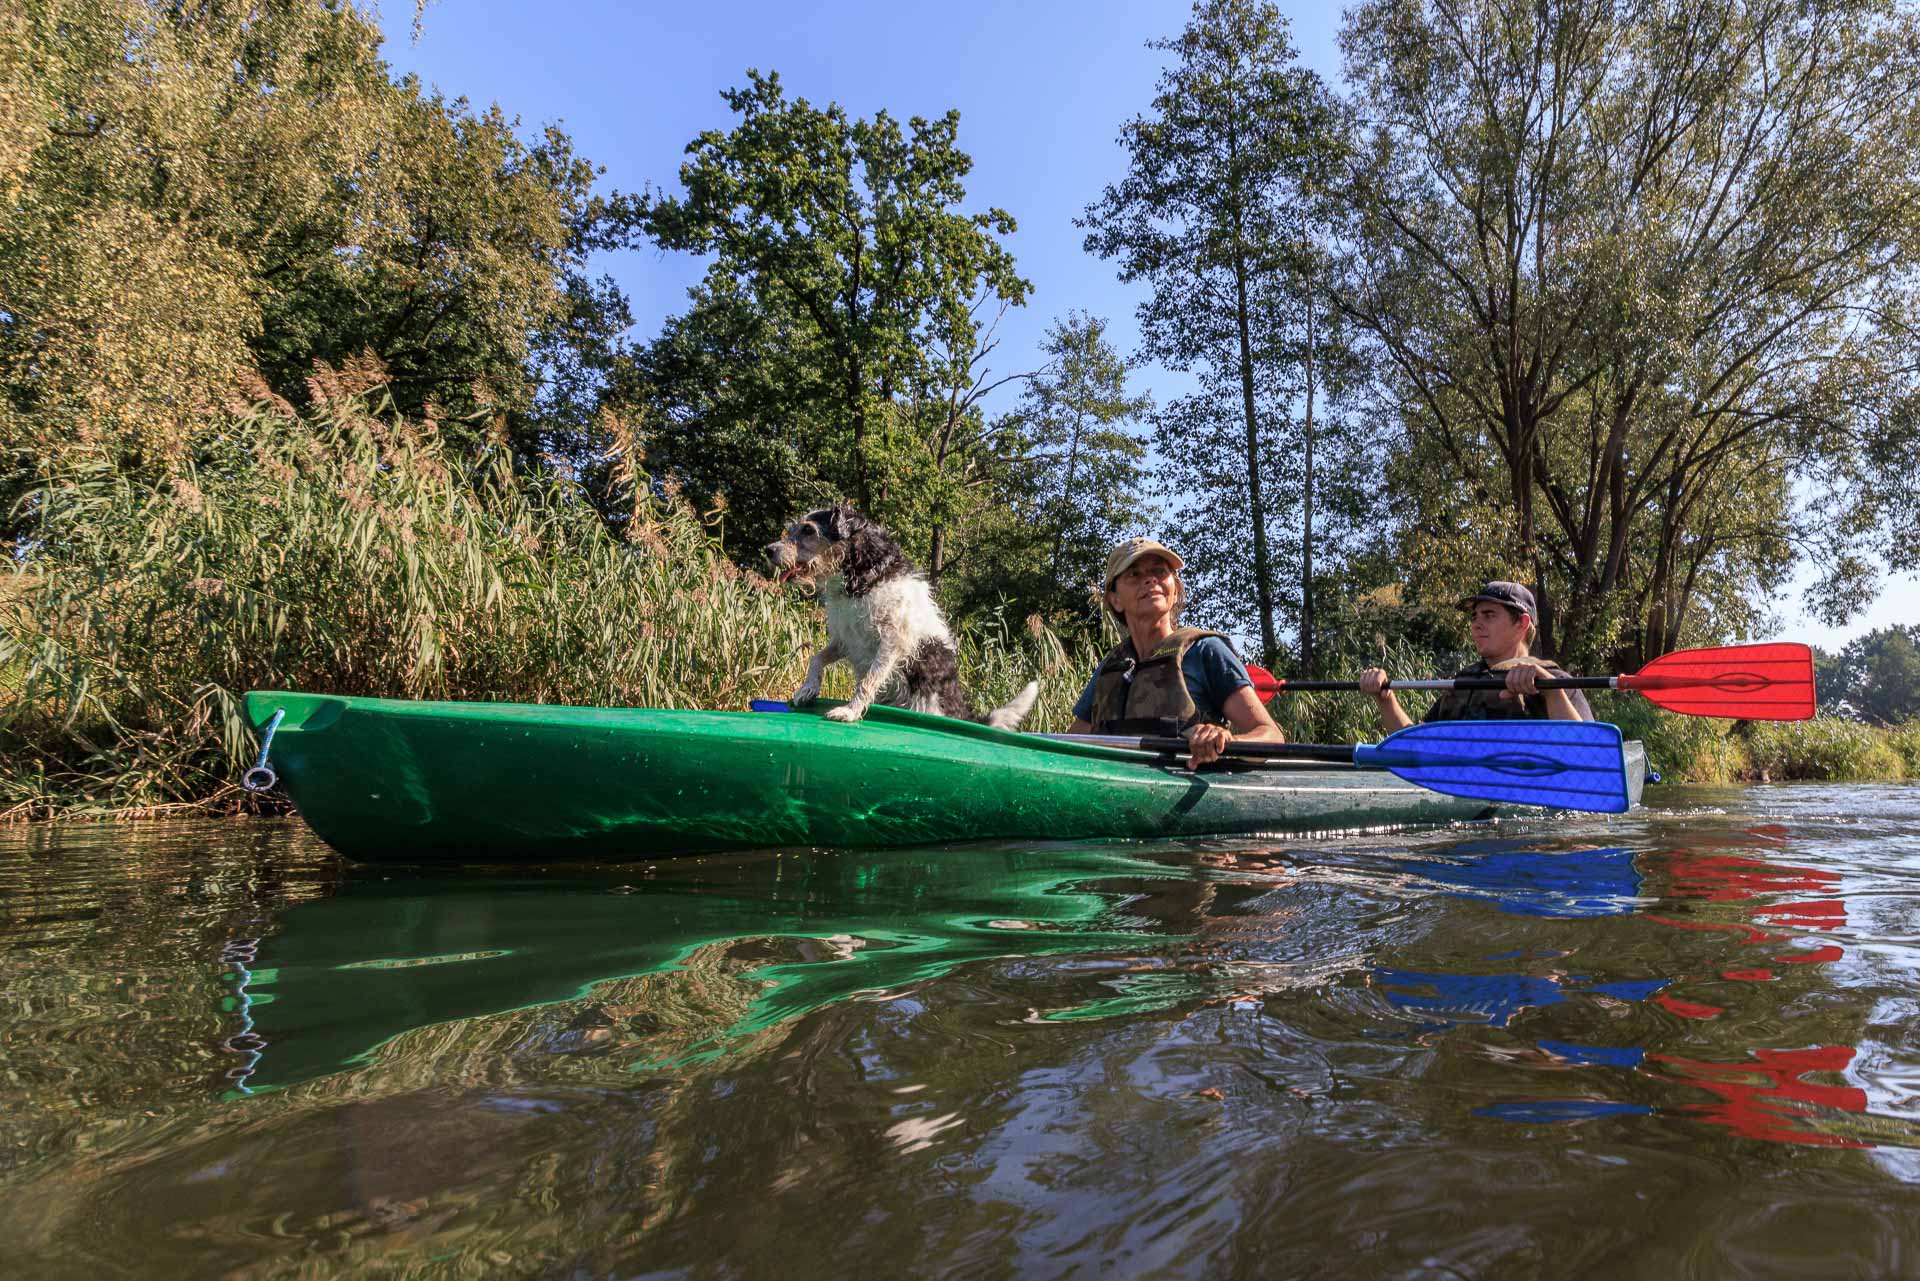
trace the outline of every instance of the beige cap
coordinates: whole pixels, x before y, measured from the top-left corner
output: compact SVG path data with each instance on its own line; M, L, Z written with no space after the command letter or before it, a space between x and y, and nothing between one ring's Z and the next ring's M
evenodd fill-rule
M1106 570L1103 581L1106 590L1111 590L1116 579L1130 566L1143 557L1155 553L1166 558L1176 573L1184 568L1184 561L1180 556L1158 541L1142 537L1135 537L1122 542L1111 551L1106 562Z

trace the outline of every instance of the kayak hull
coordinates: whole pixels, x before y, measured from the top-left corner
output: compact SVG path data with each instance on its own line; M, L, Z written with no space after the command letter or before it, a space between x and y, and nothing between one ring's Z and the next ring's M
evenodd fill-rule
M770 847L878 848L985 839L1151 838L1357 830L1469 820L1490 815L1487 802L1439 795L1378 771L1319 765L1188 770L1147 753L1043 739L883 706L854 726L827 720L817 712L739 713L385 700L258 690L247 695L249 717L262 728L277 710L286 713L271 742L270 761L305 820L325 842L353 860L416 863L615 861ZM1633 743L1628 766L1636 800L1645 762Z

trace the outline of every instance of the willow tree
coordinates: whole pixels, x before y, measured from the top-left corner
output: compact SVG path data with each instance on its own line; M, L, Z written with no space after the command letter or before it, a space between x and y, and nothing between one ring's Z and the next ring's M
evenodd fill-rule
M1177 56L1161 76L1150 112L1123 125L1120 140L1128 155L1128 172L1084 212L1087 250L1118 262L1121 280L1148 283L1152 292L1139 308L1143 357L1198 376L1202 391L1167 403L1155 427L1169 496L1179 498L1170 528L1187 541L1198 582L1219 599L1251 599L1264 654L1279 652L1278 612L1288 558L1276 546L1284 537L1280 526L1302 494L1293 403L1303 387L1305 328L1314 312L1301 304L1311 287L1303 256L1308 183L1316 163L1334 144L1332 105L1317 77L1297 64L1284 19L1273 5L1252 0L1200 0L1181 35L1149 44Z
M1349 189L1360 256L1341 303L1384 360L1398 416L1407 555L1434 599L1494 571L1540 583L1545 637L1569 658L1643 658L1750 623L1796 552L1813 552L1832 571L1820 594L1842 608L1863 596L1864 551L1900 496L1868 460L1899 470L1915 451L1890 428L1912 386L1911 318L1920 187L1920 38L1911 10L1889 0L1555 0L1520 7L1487 0L1369 0L1350 11L1343 39L1366 142Z
M1023 302L1029 290L1000 238L1012 234L1016 223L1004 210L962 211L971 158L957 146L959 112L901 122L882 110L870 119L851 119L841 106L787 98L777 75L749 71L747 85L721 95L739 118L731 132L705 131L690 143L679 175L684 195L650 195L636 207L640 223L660 248L712 255L703 295L741 298L789 323L771 337L820 360L819 378L808 380L810 419L839 461L822 475L867 510L892 520L949 507L969 453L984 446L977 412L992 327L980 317ZM944 525L936 518L925 538L937 555Z

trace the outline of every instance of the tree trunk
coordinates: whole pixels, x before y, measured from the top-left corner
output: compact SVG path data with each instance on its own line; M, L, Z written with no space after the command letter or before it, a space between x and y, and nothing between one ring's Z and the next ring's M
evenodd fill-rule
M1314 454L1314 424L1316 333L1312 275L1308 273L1306 295L1306 350L1305 369L1306 397L1303 441L1304 447L1303 516L1300 637L1300 660L1302 669L1309 677L1318 673L1315 652L1313 575Z
M848 379L855 465L856 506L865 515L873 517L867 458L867 423L858 362L849 363Z
M1250 520L1252 528L1256 602L1261 628L1263 661L1272 662L1278 650L1275 626L1270 558L1266 535L1266 514L1261 479L1259 438L1252 353L1246 264L1243 254L1235 254L1236 309L1248 475Z
M1252 528L1256 606L1260 620L1263 662L1272 663L1278 651L1275 623L1270 556L1266 536L1266 513L1261 480L1259 437L1250 328L1250 310L1243 196L1239 189L1237 133L1230 126L1228 133L1229 154L1235 173L1231 203L1234 241L1235 318L1238 338L1248 476L1249 515Z

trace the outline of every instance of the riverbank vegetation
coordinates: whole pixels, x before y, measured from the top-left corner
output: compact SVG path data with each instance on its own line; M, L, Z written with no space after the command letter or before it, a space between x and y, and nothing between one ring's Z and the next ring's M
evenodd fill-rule
M1056 728L1108 635L1089 588L1117 533L1161 532L1188 555L1193 621L1230 630L1282 675L1452 671L1466 639L1453 600L1488 577L1536 584L1548 650L1574 670L1630 671L1667 650L1763 637L1776 585L1798 559L1819 571L1813 597L1834 623L1871 596L1877 565L1920 560L1920 345L1920 21L1906 0L1746 0L1656 12L1569 2L1518 8L1471 0L1454 17L1387 0L1347 13L1348 85L1334 87L1299 63L1278 10L1257 0L1198 0L1180 33L1153 32L1166 72L1130 122L1111 186L1085 194L1086 249L1147 290L1137 354L1116 350L1106 320L1063 300L1033 369L1008 368L997 321L1038 296L1010 251L1018 211L972 194L959 116L862 116L791 93L773 71L743 71L672 175L602 174L566 135L392 76L368 11L334 0L233 8L122 0L26 0L0 22L0 550L0 812L22 815L228 805L250 747L237 692L277 684L381 695L727 706L791 688L821 626L815 608L757 575L756 551L795 510L847 496L887 523L937 583L982 698L1048 674L1040 726ZM1892 628L1825 662L1826 716L1806 726L1734 726L1656 715L1630 699L1600 708L1649 741L1670 778L1915 777L1915 637ZM705 258L685 310L641 335L601 255L626 248ZM1338 742L1373 734L1371 708L1350 695L1280 701L1290 735ZM1193 391L1156 401L1136 361L1187 375Z
M398 417L362 371L313 379L314 411L264 404L184 442L180 460L164 480L140 482L99 461L80 461L28 489L40 554L21 562L0 605L0 669L11 672L12 697L1 723L0 815L161 811L181 806L237 807L247 799L233 786L253 747L237 696L249 688L322 689L347 695L733 709L797 688L822 629L817 605L725 558L710 523L677 493L654 494L638 471L623 427L607 425L626 452L608 461L614 489L630 500L616 535L576 481L547 469L515 469L505 448L473 472L438 424ZM982 697L1004 700L1035 674L1054 673L1037 725L1066 729L1074 673L1089 670L1095 653L1047 630L990 616L977 621L962 647L964 676ZM826 691L844 693L844 664Z

